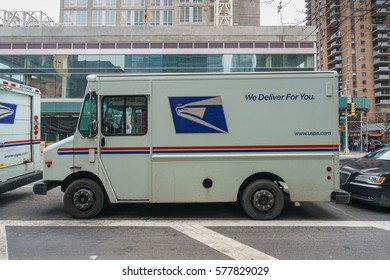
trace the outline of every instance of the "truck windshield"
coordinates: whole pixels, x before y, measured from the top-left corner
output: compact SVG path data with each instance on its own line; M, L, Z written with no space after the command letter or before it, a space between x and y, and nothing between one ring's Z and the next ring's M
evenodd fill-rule
M96 92L94 92L90 91L85 97L79 123L79 130L82 136L87 137L93 137L97 135L97 99Z

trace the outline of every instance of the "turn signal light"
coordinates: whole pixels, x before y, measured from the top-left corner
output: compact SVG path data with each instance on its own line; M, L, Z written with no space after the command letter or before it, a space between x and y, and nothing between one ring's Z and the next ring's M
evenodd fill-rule
M35 139L39 138L37 137L39 133L38 130L39 132L39 124L38 119L40 118L36 115L32 118L34 119L33 126L34 124L33 131L34 129L33 134L35 135Z

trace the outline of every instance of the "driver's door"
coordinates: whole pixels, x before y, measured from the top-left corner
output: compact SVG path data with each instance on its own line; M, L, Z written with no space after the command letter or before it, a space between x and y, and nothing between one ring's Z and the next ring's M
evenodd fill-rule
M102 134L100 151L99 155L107 177L111 184L118 200L126 200L145 201L149 200L150 187L150 142L147 129L147 118L148 96L139 96L129 95L127 96L103 96L101 100L102 112L101 122Z

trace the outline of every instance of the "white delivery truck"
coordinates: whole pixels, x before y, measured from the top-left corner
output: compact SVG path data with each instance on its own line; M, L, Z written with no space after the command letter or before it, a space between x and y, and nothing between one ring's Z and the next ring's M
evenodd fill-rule
M333 72L290 72L286 73L195 74L115 75L91 75L87 77L88 85L77 129L74 135L46 148L44 154L44 182L34 185L35 194L44 194L53 187L61 186L64 196L65 209L75 218L90 218L98 215L107 200L113 203L144 202L157 203L178 203L239 202L250 217L256 219L272 219L278 216L284 207L285 192L293 202L318 201L329 201L333 195L338 203L347 203L350 195L339 189L338 82L337 74Z
M12 190L29 183L42 179L41 161L40 152L40 128L39 123L40 119L40 91L35 88L5 80L0 79L0 193Z

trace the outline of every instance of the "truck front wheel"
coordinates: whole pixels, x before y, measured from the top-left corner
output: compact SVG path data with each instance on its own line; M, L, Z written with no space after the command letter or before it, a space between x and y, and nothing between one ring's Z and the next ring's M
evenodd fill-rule
M260 220L268 220L276 218L280 213L284 206L284 196L283 192L279 186L274 182L270 180L261 179L252 182L247 185L242 194L241 199L241 205L245 212L249 216L253 219Z
M103 208L105 203L105 198L104 193L101 187L94 181L90 179L78 179L71 183L68 187L65 192L64 199L64 205L65 209L72 217L81 219L85 219L92 218L99 214Z

